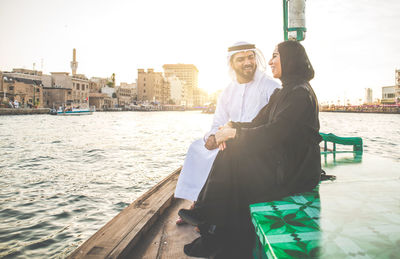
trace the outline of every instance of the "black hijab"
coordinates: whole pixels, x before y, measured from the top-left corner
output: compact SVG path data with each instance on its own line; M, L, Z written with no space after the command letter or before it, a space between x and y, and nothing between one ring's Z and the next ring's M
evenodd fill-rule
M289 87L310 81L314 76L314 70L309 60L305 50L303 46L299 42L295 41L286 41L278 44L278 51L280 56L281 68L282 73L280 78L283 87Z

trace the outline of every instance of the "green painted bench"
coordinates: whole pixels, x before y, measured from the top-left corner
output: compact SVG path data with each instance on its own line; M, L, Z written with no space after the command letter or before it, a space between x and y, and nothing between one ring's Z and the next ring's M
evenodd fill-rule
M258 241L253 252L255 258L307 258L318 257L319 245L320 236L321 236L319 224L320 214L320 203L318 187L311 192L304 193L298 195L287 197L281 200L250 205L250 210Z

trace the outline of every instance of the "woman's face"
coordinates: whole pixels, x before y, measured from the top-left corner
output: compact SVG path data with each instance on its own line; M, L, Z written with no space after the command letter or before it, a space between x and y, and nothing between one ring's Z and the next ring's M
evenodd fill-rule
M273 77L276 78L281 78L282 73L281 68L280 56L278 50L278 48L277 45L272 55L272 57L269 61L268 64L270 65L272 72Z

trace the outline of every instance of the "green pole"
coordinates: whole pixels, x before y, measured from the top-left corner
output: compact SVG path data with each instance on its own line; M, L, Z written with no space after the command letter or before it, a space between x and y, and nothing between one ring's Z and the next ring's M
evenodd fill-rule
M284 32L284 41L288 41L288 11L287 0L283 0L283 24L284 28L283 26Z
M289 28L289 1L291 0L283 0L283 22L284 36L284 40L287 41L289 40L289 32L296 32L296 38L290 40L295 40L300 41L304 40L305 36L305 32L308 30L304 27L293 27Z

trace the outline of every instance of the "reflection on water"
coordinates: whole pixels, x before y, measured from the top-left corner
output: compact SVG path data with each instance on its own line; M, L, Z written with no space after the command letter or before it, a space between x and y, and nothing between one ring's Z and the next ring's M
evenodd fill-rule
M187 148L193 140L202 136L211 123L212 115L190 112L123 112L119 113L95 113L91 116L73 117L62 117L43 115L17 116L4 116L0 118L0 257L62 257L68 254L136 198L182 164ZM373 153L400 161L399 145L400 141L400 116L385 114L365 114L321 113L321 132L331 132L339 136L361 136L364 141L364 152Z
M328 154L322 154L321 157L322 158L321 163L323 168L331 168L340 165L350 164L361 163L362 161L363 153L361 152L352 152L354 153Z

